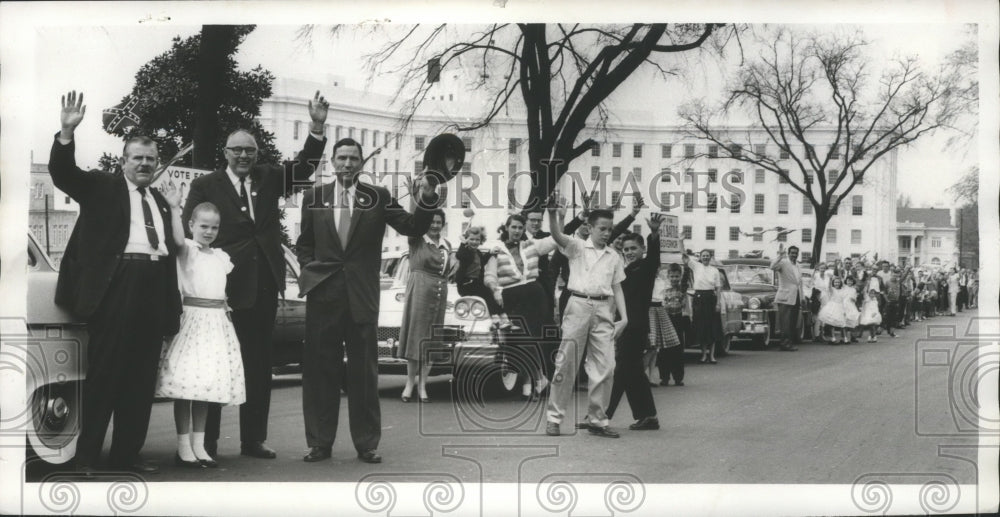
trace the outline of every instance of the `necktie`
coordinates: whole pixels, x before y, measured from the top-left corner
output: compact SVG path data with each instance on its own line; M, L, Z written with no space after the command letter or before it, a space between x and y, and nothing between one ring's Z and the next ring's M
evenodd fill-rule
M138 187L137 190L140 193L145 229L149 243L154 250L157 250L159 242L153 220L152 212L151 208L146 199L146 187Z
M340 203L337 223L338 233L343 247L346 248L351 218L349 203L350 203L350 196L348 190L344 189L341 189L341 201Z
M248 196L247 194L245 182L246 178L245 176L240 176L240 193L241 201L243 206L242 210L245 212L247 216L253 219Z

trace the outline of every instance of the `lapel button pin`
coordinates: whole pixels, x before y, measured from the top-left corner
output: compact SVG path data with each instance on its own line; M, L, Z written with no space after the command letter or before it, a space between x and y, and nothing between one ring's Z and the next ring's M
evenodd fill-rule
M246 211L246 207L241 207L241 211Z

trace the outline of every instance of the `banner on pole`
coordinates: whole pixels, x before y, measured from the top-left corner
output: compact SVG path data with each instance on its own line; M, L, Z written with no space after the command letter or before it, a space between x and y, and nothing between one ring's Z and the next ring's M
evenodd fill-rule
M673 215L662 214L663 218L659 231L661 263L679 263L681 260L680 255L683 251L681 244L681 236L678 216Z

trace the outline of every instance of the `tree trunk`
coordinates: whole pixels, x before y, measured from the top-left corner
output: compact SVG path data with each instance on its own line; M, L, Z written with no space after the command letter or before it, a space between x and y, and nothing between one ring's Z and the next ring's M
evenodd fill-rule
M195 118L193 130L194 147L192 157L193 167L213 170L216 166L216 151L219 139L218 112L222 99L222 95L226 82L226 59L233 49L229 48L235 40L235 25L202 25L198 71L198 97L195 109Z
M829 216L824 217L817 212L816 219L816 225L813 237L812 250L811 254L810 267L815 268L816 264L821 260L821 251L826 228L829 221Z

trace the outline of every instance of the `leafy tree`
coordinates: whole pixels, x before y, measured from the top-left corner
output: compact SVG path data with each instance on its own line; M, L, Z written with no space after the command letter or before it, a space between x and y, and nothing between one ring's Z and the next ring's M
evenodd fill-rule
M140 125L121 128L111 133L125 138L137 134L148 135L158 143L162 159L171 157L182 147L194 140L197 110L203 70L199 68L202 33L184 39L175 37L171 48L142 66L136 74L134 87L128 95L139 100L134 112L142 119ZM225 54L224 68L212 72L224 74L224 80L218 82L220 103L217 112L219 137L214 139L213 166L220 167L226 163L223 152L225 135L237 128L249 129L255 136L260 150L257 160L262 163L280 163L281 157L273 142L274 136L257 122L262 101L271 95L274 75L258 66L249 71L239 71L234 57L237 47L255 29L253 25L233 26L227 38L216 38L212 49ZM177 165L190 167L194 163L192 155L188 154Z
M816 217L811 258L818 261L826 228L841 203L865 178L872 166L885 160L891 153L940 129L949 129L971 107L960 88L964 78L961 68L948 63L932 73L922 70L914 57L905 57L886 63L873 79L873 63L866 53L869 42L859 33L850 36L811 34L805 35L780 27L776 32L759 36L756 43L761 51L759 57L741 68L726 90L726 98L717 106L709 106L703 101L690 102L679 111L693 135L719 146L718 159L737 160L778 175L811 204ZM742 133L717 122L717 118L727 118L738 113L752 118L751 130ZM760 141L760 134L766 135L767 142ZM763 143L771 144L760 150Z
M466 87L485 96L481 113L462 113L464 122L450 123L442 129L463 132L487 127L496 116L523 107L525 111L528 155L534 184L528 206L547 198L572 161L591 149L596 142L591 139L579 141L581 132L588 128L602 128L610 115L604 101L640 67L652 67L665 77L678 74L678 69L665 68L660 60L663 56L713 48L720 49L736 31L736 27L710 23L605 25L504 23L481 26L453 26L446 25L373 28L371 36L388 41L366 58L372 78L399 77L396 100L401 102L402 133L433 87L427 64L438 63L441 76L456 68L475 69L479 72ZM301 39L308 41L314 29L308 25L300 33ZM336 36L344 28L338 25L331 31Z

